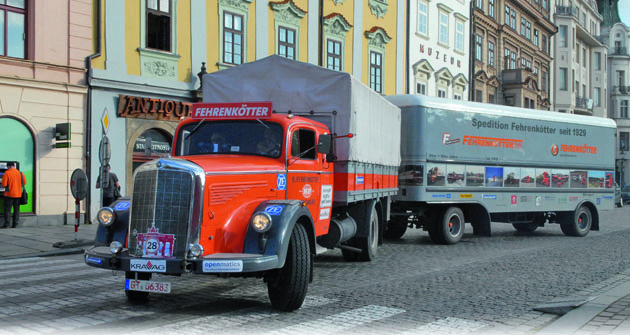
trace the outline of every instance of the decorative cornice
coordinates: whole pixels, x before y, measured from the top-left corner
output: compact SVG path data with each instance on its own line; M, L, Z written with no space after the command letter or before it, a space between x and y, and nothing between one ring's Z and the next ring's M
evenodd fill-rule
M352 26L341 13L333 13L324 17L324 27L325 33L339 37L344 38L346 33L352 28Z
M300 8L291 0L283 0L285 1L275 2L269 2L269 5L271 9L277 12L284 11L289 11L295 16L299 18L303 18L308 12L307 11Z
M467 86L469 81L468 80L465 75L460 73L453 78L453 84L456 85Z
M388 5L386 1L387 0L368 0L368 5L373 15L374 15L378 18L383 18L387 12L388 10Z
M253 1L254 0L218 0L220 6L225 6L234 8L242 10L247 10L249 6Z
M453 76L449 69L447 67L443 67L435 73L436 75L436 80L444 79L450 81L452 81L453 80Z
M365 32L365 37L369 40L367 45L379 48L384 49L386 44L392 39L382 27L374 26L369 30Z
M434 73L434 69L431 65L430 62L425 59L422 59L414 64L412 67L414 71L414 73L421 72L427 74L427 78L430 78L431 74Z

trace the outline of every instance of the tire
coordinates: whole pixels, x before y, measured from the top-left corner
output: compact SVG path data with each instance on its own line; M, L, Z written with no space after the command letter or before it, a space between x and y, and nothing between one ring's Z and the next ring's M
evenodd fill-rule
M561 225L561 229L564 234L568 236L583 237L587 235L590 231L592 224L592 216L590 210L586 206L582 206L571 215L566 215Z
M394 240L399 239L404 235L408 227L407 216L403 219L399 218L395 219L393 218L389 221L383 234L385 238Z
M365 262L373 260L376 256L378 250L379 230L379 222L378 213L375 206L374 208L373 206L369 220L368 235L367 237L357 237L356 239L357 247L363 251L357 256L357 260Z
M144 303L148 301L149 292L133 291L129 290L125 290L125 294L129 302L136 304L140 303ZM137 280L151 280L151 273L144 273L138 272ZM136 279L136 272L125 272L125 279Z
M535 231L538 227L538 224L534 222L530 222L526 223L514 223L512 224L515 229L520 232L530 233Z
M436 243L449 245L458 243L461 239L464 232L465 222L463 212L457 207L450 207L444 211L441 217L441 221L435 220L433 225L429 229L429 234L432 240Z
M292 232L287 252L287 257L284 265L281 269L275 270L271 276L267 278L267 283L269 298L272 305L275 309L286 312L293 311L301 307L306 295L311 272L311 255L307 232L302 225L296 224Z

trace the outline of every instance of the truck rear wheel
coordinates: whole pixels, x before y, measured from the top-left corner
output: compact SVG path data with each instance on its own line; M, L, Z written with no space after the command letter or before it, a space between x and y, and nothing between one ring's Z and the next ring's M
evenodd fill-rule
M448 207L443 213L441 221L434 221L434 223L429 229L429 235L434 242L441 244L457 244L461 239L464 232L464 224L465 222L463 212L457 207Z
M564 234L568 236L582 237L586 236L589 232L591 228L592 224L592 216L590 210L586 206L582 206L571 215L567 215L561 223L561 229Z
M385 230L383 234L385 238L392 239L400 239L405 233L408 227L408 217L402 218L393 218L388 222Z
M306 231L302 225L296 224L292 232L287 252L287 256L285 264L282 268L275 271L271 276L266 278L267 282L269 297L273 308L282 311L292 311L301 307L306 296L311 269L311 261L310 248Z
M148 301L149 292L135 291L129 290L125 290L125 294L128 300L132 303L143 303ZM125 279L142 280L151 280L151 273L133 272L125 272ZM135 278L137 273L137 279Z
M373 260L376 256L378 248L379 230L379 221L377 212L376 207L373 207L371 212L369 224L369 232L367 237L357 237L358 246L362 251L358 258L359 261L369 261Z

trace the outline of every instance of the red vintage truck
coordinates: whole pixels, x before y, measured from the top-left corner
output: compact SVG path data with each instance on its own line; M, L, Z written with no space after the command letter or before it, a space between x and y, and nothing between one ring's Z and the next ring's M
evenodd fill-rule
M264 59L207 75L203 79L204 103L194 105L191 116L181 121L176 130L171 156L144 164L135 171L132 196L122 199L98 212L97 244L85 252L85 263L91 266L126 272L125 293L131 301L146 300L149 293L169 293L172 287L166 276L187 273L217 275L223 277L259 277L267 283L270 301L274 308L285 311L295 310L302 305L310 281L317 244L326 248L341 248L343 257L349 260L368 261L374 258L390 213L390 197L397 192L400 157L400 110L347 73L337 72L271 55Z

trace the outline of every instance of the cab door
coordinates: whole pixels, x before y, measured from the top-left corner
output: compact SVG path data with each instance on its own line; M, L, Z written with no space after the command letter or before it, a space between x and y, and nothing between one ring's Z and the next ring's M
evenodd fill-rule
M301 125L290 128L287 166L287 195L288 199L294 199L304 201L310 212L314 221L317 236L327 233L332 201L332 187L331 172L324 172L322 154L317 153L317 143L318 133L316 128L305 125ZM325 179L324 189L322 188L322 171ZM324 213L320 212L323 203ZM323 192L324 198L321 197Z

